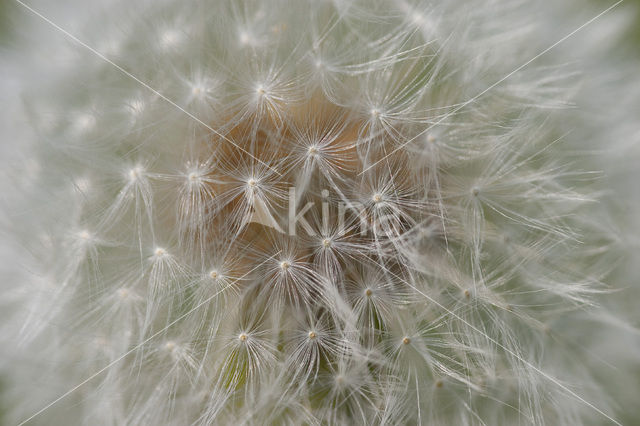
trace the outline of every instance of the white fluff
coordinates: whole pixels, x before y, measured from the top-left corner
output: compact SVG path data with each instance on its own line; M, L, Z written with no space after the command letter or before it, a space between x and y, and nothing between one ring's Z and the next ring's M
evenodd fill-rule
M637 300L637 216L637 200L623 200L633 168L620 159L637 159L639 127L629 112L637 107L638 81L612 82L629 76L633 58L615 68L611 51L620 23L614 8L552 49L547 49L603 9L570 26L555 23L565 12L516 1L444 2L391 0L265 1L105 1L57 9L45 2L14 3L9 11L16 24L15 47L7 50L5 133L2 192L3 276L0 321L0 414L11 424L236 424L419 424L432 425L559 424L631 424L640 418L637 406L639 343ZM600 35L611 42L583 50L573 43Z

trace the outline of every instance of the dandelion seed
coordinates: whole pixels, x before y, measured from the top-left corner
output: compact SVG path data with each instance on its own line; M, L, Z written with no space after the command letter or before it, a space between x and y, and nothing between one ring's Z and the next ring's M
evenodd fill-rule
M132 118L136 118L140 116L144 111L145 107L145 102L139 99L133 99L135 100L130 101L127 106L132 116Z
M95 126L97 122L96 117L92 114L86 113L78 116L74 121L73 126L76 132L86 132L90 130Z
M86 178L79 178L74 181L74 186L77 191L81 194L87 194L91 187L91 183L90 179Z
M125 288L122 288L117 290L117 294L120 299L124 300L128 298L130 294L130 292L129 290Z
M128 174L129 180L132 182L136 182L143 175L144 171L144 170L141 166L137 166L133 168L128 172Z
M165 49L175 47L180 42L182 37L180 33L176 30L171 29L164 31L160 37L160 42L161 46Z
M245 31L241 31L239 34L239 38L240 42L242 45L246 45L253 44L252 42L252 38L249 33Z

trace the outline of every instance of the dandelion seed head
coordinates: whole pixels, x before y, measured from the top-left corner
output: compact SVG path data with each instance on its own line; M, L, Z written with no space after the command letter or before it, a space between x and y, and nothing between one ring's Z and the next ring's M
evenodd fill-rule
M197 8L182 8L175 0L126 8L116 0L99 19L78 19L68 33L100 52L107 41L118 46L112 64L82 44L49 49L48 56L64 59L59 69L48 63L47 81L34 81L33 73L24 72L24 117L17 121L34 127L22 135L25 163L6 173L6 182L21 181L4 195L14 211L0 214L21 250L38 280L7 274L15 284L1 306L0 337L11 333L8 358L61 386L79 386L81 398L64 397L43 412L59 420L83 419L88 423L203 424L576 424L592 420L595 407L608 414L607 398L616 399L596 370L613 355L592 331L620 321L600 297L624 275L615 264L634 237L618 238L611 200L590 171L604 156L599 135L579 109L558 105L580 91L563 42L546 49L568 33L544 28L541 11L523 1L486 0L471 8L462 1L440 2L394 0L301 2L282 0L243 2L206 0ZM56 400L58 388L32 390L27 381L0 363L3 383L6 369L11 397L30 404L6 404L18 424L31 404ZM556 335L575 328L590 357L576 357L577 350ZM22 48L23 57L55 44L55 37L31 37L38 49ZM625 135L609 120L595 122L608 130L607 145Z

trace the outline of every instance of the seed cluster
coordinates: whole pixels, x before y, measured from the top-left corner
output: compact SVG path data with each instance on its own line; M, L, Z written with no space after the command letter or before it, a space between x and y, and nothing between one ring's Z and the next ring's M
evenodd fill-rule
M200 1L191 9L171 0L145 7L130 16L110 15L97 47L129 73L123 73L89 51L76 52L78 67L29 95L40 142L34 152L39 171L30 181L32 192L55 186L48 198L62 203L42 206L50 219L40 237L45 250L37 254L44 277L26 324L33 347L58 347L48 379L73 384L108 366L67 400L87 423L128 424L542 424L551 419L571 420L594 414L593 407L557 376L582 377L573 351L554 342L554 331L575 309L587 309L601 290L604 229L589 217L591 175L571 166L570 151L563 148L564 124L555 111L566 88L560 72L532 72L504 82L486 95L481 90L534 55L520 43L519 21L495 31L514 11L460 10L462 1L446 5L399 1Z

